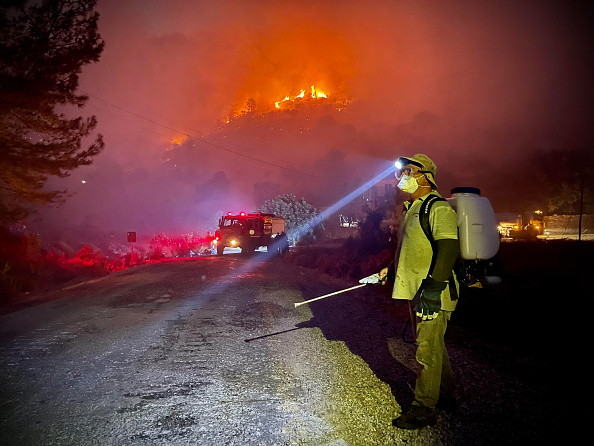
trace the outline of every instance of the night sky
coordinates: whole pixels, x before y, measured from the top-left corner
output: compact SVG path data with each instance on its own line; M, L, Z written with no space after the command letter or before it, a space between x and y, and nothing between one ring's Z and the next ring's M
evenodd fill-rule
M99 63L83 67L79 90L91 97L80 115L96 114L107 147L91 166L76 169L67 180L51 180L50 186L76 193L62 206L41 211L35 225L152 233L212 230L220 212L250 210L267 193L294 193L324 207L353 189L358 182L369 179L399 156L426 152L438 165L437 180L443 195L449 196L449 187L461 185L479 186L487 196L510 184L499 184L500 172L519 168L530 150L581 149L591 147L594 137L591 121L593 115L591 11L566 2L522 1L264 1L98 0L99 28L106 45ZM312 85L329 96L324 102L275 112L274 102L309 91ZM225 123L234 104L238 111L251 97L257 105L257 112ZM507 213L513 208L498 198L494 210Z

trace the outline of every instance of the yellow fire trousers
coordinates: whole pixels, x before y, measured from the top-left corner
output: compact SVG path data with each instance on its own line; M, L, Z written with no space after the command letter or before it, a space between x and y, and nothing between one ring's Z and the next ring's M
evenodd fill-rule
M445 345L444 338L451 312L441 310L435 319L427 321L417 320L417 346L416 359L422 368L417 377L415 389L415 401L426 407L434 408L440 396L445 397L452 397L454 393L454 381L449 358Z

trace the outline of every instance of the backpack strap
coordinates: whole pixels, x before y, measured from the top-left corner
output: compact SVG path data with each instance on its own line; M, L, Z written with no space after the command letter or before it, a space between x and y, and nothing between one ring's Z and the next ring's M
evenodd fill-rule
M436 195L431 195L423 201L420 209L419 216L420 224L422 229L430 243L432 248L432 257L431 264L429 270L428 275L431 275L435 266L436 258L436 250L435 241L433 237L431 228L429 220L431 208L433 204L438 201L446 201L445 199Z
M427 276L428 278L433 272L437 257L436 243L434 239L430 225L430 213L432 205L436 202L441 201L447 201L447 200L436 195L431 195L425 199L422 204L419 213L419 218L421 227L432 247L432 258L429 270ZM451 300L457 300L458 294L455 285L453 273L448 280L448 285L450 289L450 296Z

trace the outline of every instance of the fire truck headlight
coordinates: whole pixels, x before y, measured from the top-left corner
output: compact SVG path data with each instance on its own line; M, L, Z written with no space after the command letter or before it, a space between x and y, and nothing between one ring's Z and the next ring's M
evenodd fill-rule
M236 240L231 240L231 242L230 242L232 246L236 246L237 242Z
M219 240L215 239L211 242L215 245L219 242L217 241Z

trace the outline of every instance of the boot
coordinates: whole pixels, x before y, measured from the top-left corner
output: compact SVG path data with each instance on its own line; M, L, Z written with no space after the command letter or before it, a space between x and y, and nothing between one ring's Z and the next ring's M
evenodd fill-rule
M437 421L435 410L424 406L414 401L410 410L399 417L393 420L393 426L403 429L418 429L427 426L435 425Z

